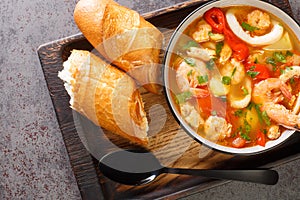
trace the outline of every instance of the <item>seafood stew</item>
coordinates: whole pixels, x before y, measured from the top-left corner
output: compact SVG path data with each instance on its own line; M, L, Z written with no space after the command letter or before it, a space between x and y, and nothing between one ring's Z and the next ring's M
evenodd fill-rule
M300 129L300 118L298 114L300 110L300 49L300 43L298 38L285 22L263 9L251 6L238 6L212 7L185 28L182 35L178 40L170 58L169 66L173 74L174 83L170 92L173 100L181 117L198 135L213 143L232 148L244 148L258 146L265 147L267 143L278 139L286 129Z

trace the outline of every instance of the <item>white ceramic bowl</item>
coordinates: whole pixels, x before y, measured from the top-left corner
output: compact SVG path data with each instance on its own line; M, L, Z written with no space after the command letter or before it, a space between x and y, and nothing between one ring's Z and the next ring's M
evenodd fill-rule
M214 1L201 6L184 19L180 25L177 28L172 36L167 48L164 62L163 79L164 77L165 91L167 100L175 118L190 136L194 138L199 142L213 149L218 150L222 152L234 154L240 154L247 155L260 153L271 149L281 144L291 136L295 132L291 130L284 131L281 136L277 139L272 141L267 142L265 147L259 146L259 145L251 147L241 148L236 148L224 146L217 144L206 139L202 137L198 134L185 122L177 108L176 103L172 97L171 92L176 80L175 74L170 67L170 61L172 52L176 52L176 44L179 38L182 37L182 33L192 22L200 17L208 10L214 7L224 7L234 5L243 5L254 6L263 10L265 10L271 13L284 21L296 35L299 41L300 39L300 28L298 24L287 14L283 11L272 4L257 0L223 0L219 1Z

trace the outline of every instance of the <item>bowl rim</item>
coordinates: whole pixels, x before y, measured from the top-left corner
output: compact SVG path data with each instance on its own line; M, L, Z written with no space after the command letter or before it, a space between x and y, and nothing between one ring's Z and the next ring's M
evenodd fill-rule
M169 69L172 69L169 66L170 57L177 41L180 36L190 23L202 16L206 11L213 7L222 7L234 5L246 5L259 8L263 10L266 10L281 19L286 23L298 39L300 40L300 28L298 22L292 17L285 13L282 9L271 3L259 0L250 0L246 1L240 0L213 0L202 5L197 8L193 11L186 17L185 17L177 27L171 37L167 45L163 61L163 76L164 92L167 102L172 114L178 123L188 135L198 142L214 150L224 153L242 155L250 155L259 154L270 150L281 145L288 140L295 130L285 130L282 134L278 139L267 142L265 147L257 145L252 147L239 148L229 147L217 144L201 136L194 131L185 121L181 116L178 110L174 107L175 103L171 96L169 85Z

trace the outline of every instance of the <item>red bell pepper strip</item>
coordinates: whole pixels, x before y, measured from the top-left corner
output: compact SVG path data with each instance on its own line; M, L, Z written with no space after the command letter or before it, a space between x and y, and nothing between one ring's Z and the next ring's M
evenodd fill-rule
M213 7L215 8L211 8L211 9L204 13L204 18L208 24L209 23L212 26L212 30L215 32L219 33L223 33L225 26L226 20L225 22L225 17L221 9L217 8Z
M257 144L264 147L266 143L266 139L264 134L260 131L257 133L256 140L257 138Z
M217 8L214 7L204 13L204 18L209 25L211 26L213 31L219 33L221 33L225 35L225 39L234 52L233 56L238 60L241 61L245 60L248 56L249 54L249 50L246 44L235 35L234 34L226 24L226 19L221 9Z
M231 47L234 52L233 56L238 60L241 61L245 60L249 55L249 49L246 44L235 35L230 29L226 27L224 30L225 39L230 47Z

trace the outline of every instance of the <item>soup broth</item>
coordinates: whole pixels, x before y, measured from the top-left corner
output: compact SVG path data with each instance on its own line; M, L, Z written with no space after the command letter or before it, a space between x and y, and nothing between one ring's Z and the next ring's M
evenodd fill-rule
M198 134L209 140L225 146L241 148L259 145L264 146L270 140L277 140L286 128L298 128L300 121L298 114L300 105L299 91L300 87L299 77L300 73L300 64L299 41L295 35L283 21L264 10L249 6L233 6L235 7L212 8L188 26L184 31L182 36L178 41L170 63L176 77L172 89L173 98L182 117Z

